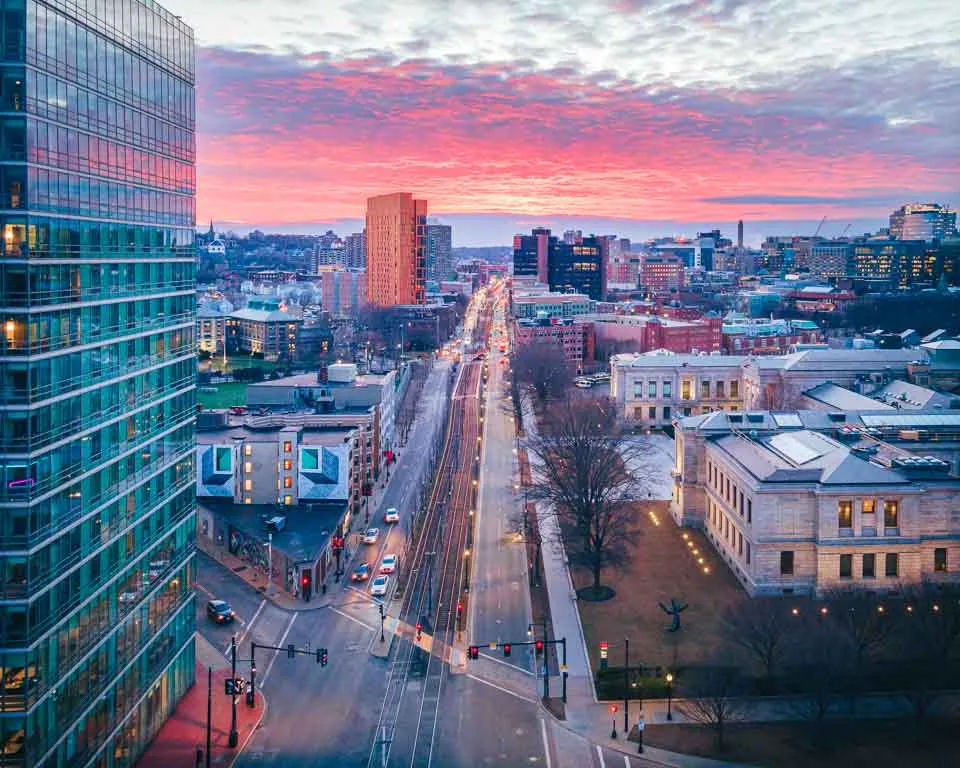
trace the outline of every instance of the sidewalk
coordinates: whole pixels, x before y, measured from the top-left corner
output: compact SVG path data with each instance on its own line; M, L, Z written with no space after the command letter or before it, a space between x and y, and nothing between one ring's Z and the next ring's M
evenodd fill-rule
M543 540L542 559L549 602L552 628L551 638L567 638L568 695L565 709L566 719L562 726L600 745L632 755L638 755L636 743L627 741L623 732L623 701L617 702L618 712L614 715L610 713L608 704L597 700L577 603L577 598L555 518L544 503L534 503ZM736 764L672 752L646 746L642 757L652 762L682 768L732 768ZM648 701L642 706L646 724L666 723L666 703L658 701ZM523 428L527 436L536 435L537 429L533 406L525 397L523 401ZM630 702L629 723L632 729L639 719L640 702ZM614 717L619 739L613 740L611 735ZM536 458L528 453L531 469L536 470Z
M197 635L198 661L195 670L196 682L179 703L176 709L151 742L137 763L135 768L189 768L196 765L197 748L206 749L208 669L202 662L217 656L222 663L223 657L215 649L202 647L207 641ZM233 749L227 746L231 721L231 700L224 692L224 682L230 675L229 665L213 670L211 735L211 765L229 768L254 734L265 714L266 702L262 692L258 691L256 709L247 708L243 697L237 697L237 714L238 746Z

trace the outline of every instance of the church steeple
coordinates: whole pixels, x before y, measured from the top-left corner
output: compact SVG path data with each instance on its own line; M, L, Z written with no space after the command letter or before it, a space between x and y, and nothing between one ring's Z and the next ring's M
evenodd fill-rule
M215 232L212 218L210 222L210 227L208 232L208 236L210 240L216 239L215 238Z

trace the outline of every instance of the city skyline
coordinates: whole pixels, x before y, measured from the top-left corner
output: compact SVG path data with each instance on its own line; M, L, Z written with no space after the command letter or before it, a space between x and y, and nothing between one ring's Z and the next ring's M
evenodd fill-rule
M960 57L950 44L960 36L960 14L934 2L888 8L875 1L839 6L819 0L761 9L739 2L633 2L539 3L531 13L506 0L477 4L401 3L388 14L374 13L368 4L333 2L306 14L289 2L230 4L214 0L197 8L176 0L170 6L197 28L199 83L199 221L213 218L235 228L300 229L340 219L359 219L367 196L405 189L430 199L432 212L460 218L455 245L509 243L500 231L500 214L532 219L605 218L627 223L654 221L701 222L843 219L883 224L890 210L915 198L957 205L960 162L955 127L960 121L952 87L960 81Z

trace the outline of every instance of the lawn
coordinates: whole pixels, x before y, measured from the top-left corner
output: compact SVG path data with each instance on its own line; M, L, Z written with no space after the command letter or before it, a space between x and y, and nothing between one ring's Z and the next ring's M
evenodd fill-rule
M206 409L219 409L246 404L246 395L247 383L237 383L210 385L217 389L217 393L205 393L201 391L204 387L198 387L197 394L197 402Z
M592 668L599 669L599 642L609 643L609 665L611 669L623 666L625 638L629 639L630 665L675 670L704 660L719 643L721 617L730 604L749 599L700 532L678 528L668 516L668 502L655 501L637 504L634 543L630 564L621 570L606 569L601 580L616 591L616 596L604 602L578 601ZM673 598L688 606L681 614L681 629L676 633L667 631L672 620L658 605L663 603L669 606ZM573 576L577 588L589 585L592 579L587 572L575 570Z
M957 764L957 756L960 751L960 734L954 721L930 721L919 733L913 721L862 720L829 722L819 734L820 748L813 747L817 735L809 723L730 724L725 735L726 747L723 752L716 752L714 732L704 726L688 725L648 725L643 735L647 744L669 750L772 768L804 768L815 765L819 768L849 768L853 766L869 766L873 768L936 768Z
M216 356L208 360L202 360L198 362L198 367L201 372L221 373L232 371L236 369L253 368L261 368L267 371L272 370L278 367L278 363L265 360L247 355L237 355L233 356L228 356L226 365L224 365L222 356Z

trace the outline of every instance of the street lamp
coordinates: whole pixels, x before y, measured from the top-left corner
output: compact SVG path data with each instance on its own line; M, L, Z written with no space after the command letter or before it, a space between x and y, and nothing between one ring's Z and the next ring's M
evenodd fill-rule
M672 722L672 685L674 678L672 673L668 672L665 677L667 688L668 709L667 714L667 720Z

